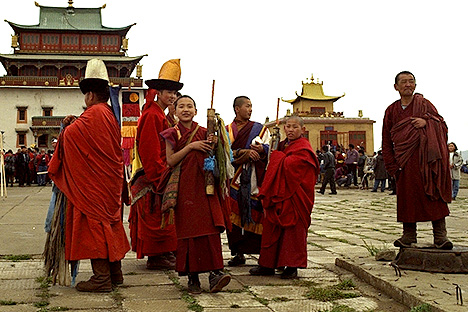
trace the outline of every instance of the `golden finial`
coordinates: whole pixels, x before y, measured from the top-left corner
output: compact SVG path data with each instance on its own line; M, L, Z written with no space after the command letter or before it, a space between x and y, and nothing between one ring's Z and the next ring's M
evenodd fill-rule
M269 117L267 116L265 120L265 123L268 123L269 121Z
M312 73L311 76L311 81L314 82L314 77Z
M36 7L40 7L40 4L39 3L35 1L34 3Z
M291 112L290 109L287 109L286 113L286 117L290 117L291 116Z
M363 112L364 111L360 110L358 112L358 117L362 118L363 116Z
M104 4L104 6L103 4L101 8L104 9L106 8L106 4Z
M73 0L68 0L68 7L73 7Z

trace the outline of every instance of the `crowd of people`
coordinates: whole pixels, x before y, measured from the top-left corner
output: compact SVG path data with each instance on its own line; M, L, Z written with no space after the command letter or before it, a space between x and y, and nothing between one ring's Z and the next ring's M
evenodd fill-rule
M6 180L6 185L10 187L17 183L19 187L30 186L33 184L40 186L44 186L51 181L48 175L48 170L49 162L53 154L57 140L54 138L52 142L53 150L40 149L33 145L30 147L22 146L14 153L11 149L7 151L3 151L4 155L5 172Z
M226 126L219 116L208 120L208 128L201 127L194 119L197 114L196 102L191 96L178 94L181 89L179 60L170 60L163 65L157 79L145 81L149 88L137 128L131 181L128 189L124 179L119 127L113 111L107 103L109 98L108 77L105 65L100 59L88 61L85 78L79 83L87 108L81 116L67 116L63 121L63 129L58 139L56 155L50 161L48 171L55 184L46 226L49 235L46 246L48 260L56 245L65 249L54 253L62 255L72 264L83 259L91 259L93 274L91 278L76 285L77 291L108 292L124 281L121 261L131 248L139 259L146 258L146 268L150 270L175 270L179 275L188 277L187 290L193 294L202 293L200 275L208 272L209 292L220 292L232 279L225 271L220 234L226 232L232 257L227 263L228 267L246 264L245 254L259 254L258 265L248 270L252 276L280 274L283 279L297 278L298 269L307 267L307 235L315 198L315 189L318 179L322 184L319 193L324 194L326 186L330 184L331 194L337 194L337 186L367 189L373 183L372 192L385 191L387 179L393 194L397 194L397 220L403 223L403 236L394 242L395 247L407 248L416 242L416 222L433 221L435 248L450 249L454 246L447 237L445 218L449 214L447 203L457 196L448 192L457 189L459 176L448 171L459 170L460 158L454 143L447 144L445 123L430 102L413 93L416 80L410 72L401 72L395 79L395 87L402 99L389 106L384 121L383 149L368 157L364 148L349 143L348 148L326 144L315 154L306 138L304 120L296 115L286 118L284 125L285 140L274 142L266 126L250 120L253 104L247 96L238 96L233 100L234 120ZM408 144L407 139L430 135L437 139L431 147L439 153L428 162L420 161L419 155L426 157L425 150L408 152L399 148L400 144ZM129 223L130 243L125 233L122 212L124 202L130 205ZM176 123L171 127L164 112L169 107L174 114ZM37 158L39 172L43 172L47 158L41 153ZM427 126L430 133L414 131ZM434 177L428 168L439 171Z

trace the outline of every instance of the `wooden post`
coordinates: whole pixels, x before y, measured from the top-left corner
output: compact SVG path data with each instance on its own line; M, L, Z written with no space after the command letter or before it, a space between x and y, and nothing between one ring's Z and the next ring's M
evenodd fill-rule
M1 131L0 134L0 196L6 198L7 198L7 185L5 169L4 157L3 144L3 131Z

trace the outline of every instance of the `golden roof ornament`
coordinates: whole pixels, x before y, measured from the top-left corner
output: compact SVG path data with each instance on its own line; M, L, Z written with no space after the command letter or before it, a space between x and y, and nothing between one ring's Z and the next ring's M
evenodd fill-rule
M39 3L35 1L34 3L36 7L40 7L40 4Z
M68 0L68 7L73 7L73 0Z
M361 119L363 116L363 111L361 110L358 111L358 115Z

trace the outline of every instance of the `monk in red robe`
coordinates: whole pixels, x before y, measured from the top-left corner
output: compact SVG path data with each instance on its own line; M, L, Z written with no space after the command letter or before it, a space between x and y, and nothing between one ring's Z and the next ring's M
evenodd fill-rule
M415 78L412 73L405 71L396 75L394 88L399 92L401 99L390 105L386 110L383 123L382 140L382 150L386 168L390 175L395 176L397 187L397 221L403 223L403 236L394 242L395 247L408 247L417 242L416 222L432 221L435 247L442 249L452 249L453 245L447 237L445 217L449 215L448 204L451 200L451 183L447 145L447 127L442 117L432 103L419 94L413 94L416 86Z
M177 91L181 89L183 84L179 82L180 74L179 60L170 60L163 65L159 74L159 78L145 81L149 88L146 97L146 102L141 116L138 122L136 141L136 149L140 162L134 162L132 170L134 174L131 181L132 203L129 217L129 221L132 250L136 252L139 259L148 256L147 269L174 269L175 263L175 257L173 253L177 247L177 238L174 224L161 227L162 216L160 208L155 197L160 178L166 167L165 143L159 135L163 131L169 127L164 110L176 100ZM157 94L157 101L153 100Z
M258 196L262 199L265 215L263 221L263 230L259 262L259 266L251 269L249 274L256 275L275 275L275 268L284 268L281 278L295 278L297 274L297 268L305 268L307 264L307 231L311 221L311 214L314 203L315 185L319 171L318 160L308 140L302 136L305 131L303 120L297 116L292 116L286 122L284 128L287 138L279 144L278 150L272 152L265 177Z
M109 92L106 67L101 60L94 59L88 62L85 79L80 82L80 87L85 97L86 109L79 118L67 116L62 123L67 127L61 132L49 169L49 173L56 186L64 193L68 200L65 231L65 258L70 261L85 259L91 259L92 268L94 274L89 281L77 283L76 289L80 291L105 292L112 292L112 284L122 284L123 280L120 261L130 248L121 219L121 200L123 173L120 128L108 104ZM105 78L92 76L96 72L105 72Z
M207 129L199 126L193 119L196 114L196 104L191 97L184 95L175 102L176 116L180 119L177 125L162 132L161 135L166 141L167 164L172 168L167 170L178 177L178 181L173 182L172 178L164 186L166 195L170 192L174 193L173 186L177 188L176 202L172 208L175 212L175 221L178 241L177 250L176 271L181 275L188 275L188 290L192 293L201 293L199 273L209 272L210 292L218 292L230 282L230 276L222 273L223 263L220 234L229 226L229 211L226 210L228 197L223 198L221 189L217 187L214 195L206 195L205 182L204 162L212 148L211 142L214 138L211 134L207 141Z

